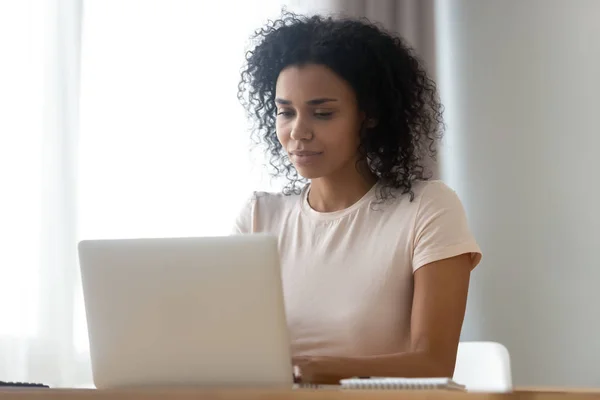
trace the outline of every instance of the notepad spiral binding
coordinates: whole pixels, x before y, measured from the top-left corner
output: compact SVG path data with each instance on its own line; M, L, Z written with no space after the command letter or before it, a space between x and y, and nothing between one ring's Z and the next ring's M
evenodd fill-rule
M434 390L438 389L445 390L464 390L464 386L458 384L449 379L439 378L420 379L408 378L371 378L367 379L347 379L340 381L341 387L343 389L374 390Z

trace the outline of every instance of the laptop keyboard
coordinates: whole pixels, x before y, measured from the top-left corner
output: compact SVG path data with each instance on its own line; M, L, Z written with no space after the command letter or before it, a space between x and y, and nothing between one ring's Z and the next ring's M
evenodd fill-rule
M35 388L33 387L42 388L50 388L48 387L50 386L39 383L16 382L8 382L0 381L0 388L5 387L30 387Z

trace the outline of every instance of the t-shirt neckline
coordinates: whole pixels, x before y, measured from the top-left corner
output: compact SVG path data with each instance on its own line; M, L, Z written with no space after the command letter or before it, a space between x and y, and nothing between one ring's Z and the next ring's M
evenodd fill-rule
M350 206L344 209L331 212L320 212L313 209L308 202L308 196L310 189L310 184L307 184L303 190L301 198L301 207L303 213L313 219L322 221L326 220L329 221L341 218L352 213L364 205L370 203L375 197L378 183L375 183L359 200Z

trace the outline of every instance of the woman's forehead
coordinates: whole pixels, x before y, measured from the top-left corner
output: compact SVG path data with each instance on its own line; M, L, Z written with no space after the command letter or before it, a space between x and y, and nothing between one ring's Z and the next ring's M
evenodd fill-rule
M282 70L277 80L276 89L276 97L280 99L288 100L292 102L306 102L317 99L335 99L340 101L355 97L352 89L346 82L333 71L325 66L314 64L308 64L300 66L289 66Z

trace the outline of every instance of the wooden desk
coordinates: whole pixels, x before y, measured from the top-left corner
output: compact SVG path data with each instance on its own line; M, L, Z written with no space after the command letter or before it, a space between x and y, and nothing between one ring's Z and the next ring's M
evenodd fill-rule
M289 390L229 389L198 390L194 389L164 389L108 390L76 389L10 389L0 390L0 400L150 400L240 400L244 399L255 400L361 400L365 399L382 400L414 399L419 400L583 400L600 399L600 391L545 388L517 390L508 394L469 393L446 391L404 391L312 390L307 389Z

